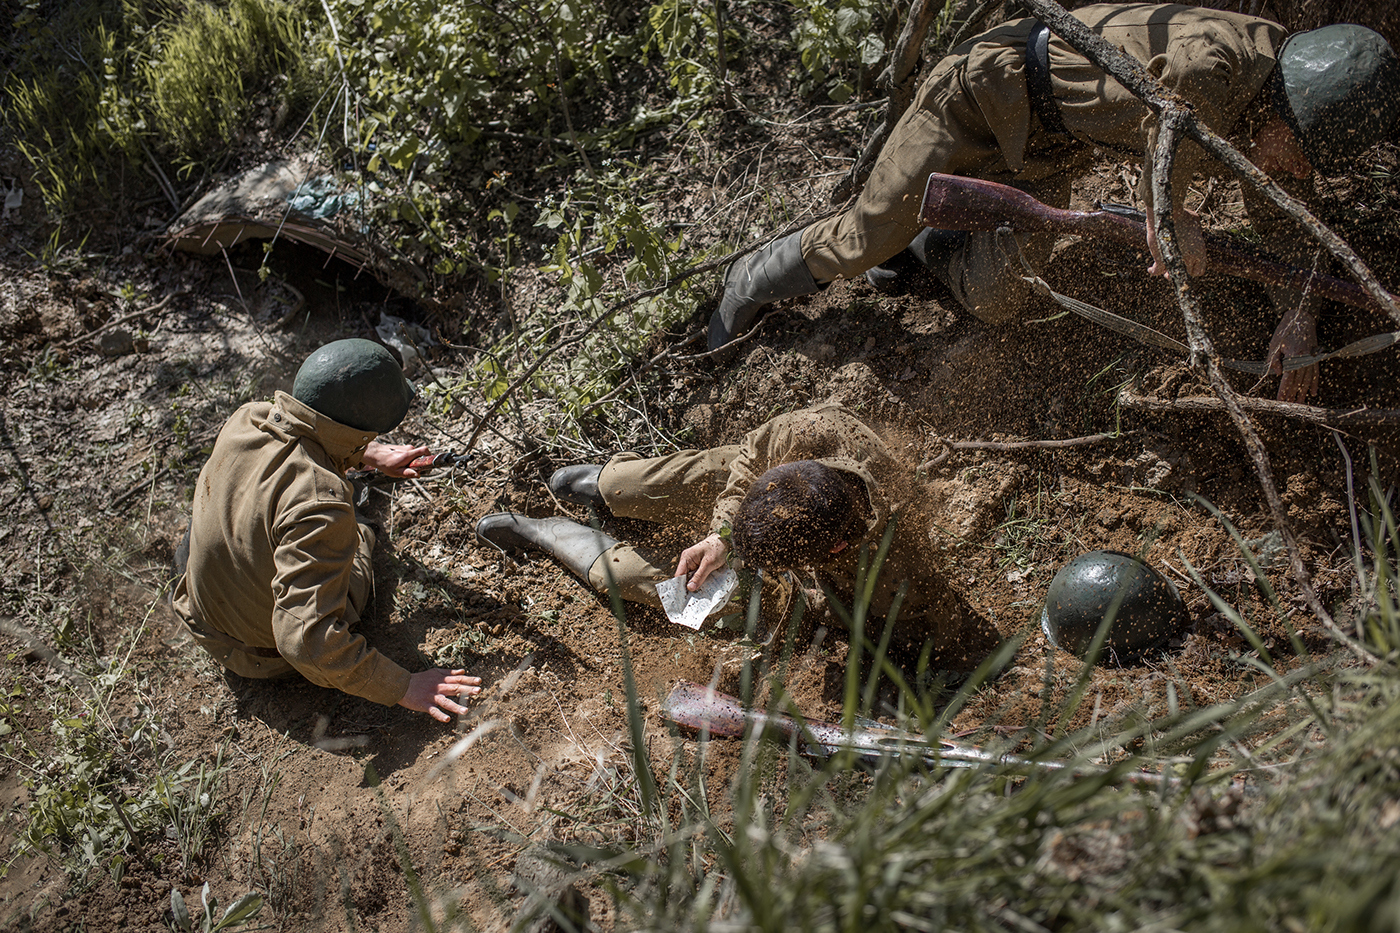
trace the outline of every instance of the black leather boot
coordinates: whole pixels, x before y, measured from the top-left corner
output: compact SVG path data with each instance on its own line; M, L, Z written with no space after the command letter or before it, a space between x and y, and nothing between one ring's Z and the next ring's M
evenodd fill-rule
M581 464L559 468L553 473L548 482L548 487L558 500L572 504L587 506L601 512L606 506L599 489L598 482L602 467L594 464Z
M964 231L943 230L925 227L906 248L886 262L867 271L864 276L876 290L885 293L895 293L906 287L920 270L929 272L946 285L950 276L949 265L955 252L964 245L968 234Z

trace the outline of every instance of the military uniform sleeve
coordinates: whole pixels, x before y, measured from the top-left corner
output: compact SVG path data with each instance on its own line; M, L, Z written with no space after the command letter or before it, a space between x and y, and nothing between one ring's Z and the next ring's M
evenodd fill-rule
M351 632L344 618L348 606L352 567L358 542L358 531L349 502L320 502L292 512L285 523L276 527L273 629L278 652L310 681L388 705L398 704L407 691L410 673L368 645L362 635Z
M713 510L710 531L718 533L731 524L741 502L754 480L772 467L801 460L842 457L863 461L875 456L887 456L883 443L868 427L840 406L830 405L794 412L774 419L748 433L740 443L740 453L731 461L728 481Z

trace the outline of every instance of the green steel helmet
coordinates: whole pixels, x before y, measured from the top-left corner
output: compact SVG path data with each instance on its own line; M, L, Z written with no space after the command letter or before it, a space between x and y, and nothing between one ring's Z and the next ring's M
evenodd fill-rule
M1130 660L1163 644L1169 637L1184 630L1190 622L1185 604L1173 584L1142 561L1119 551L1097 550L1078 556L1059 570L1050 584L1041 620L1042 628L1051 645L1081 657L1086 653L1105 618L1116 610L1105 641L1105 648L1120 660Z
M1379 33L1358 24L1337 24L1291 35L1281 48L1276 69L1274 107L1290 126L1313 166L1325 167L1354 157L1387 135L1394 123L1400 90L1400 63L1386 40Z
M403 420L415 394L414 386L404 377L399 364L386 347L367 339L351 338L331 342L314 351L303 363L295 377L292 396L326 417L355 429L380 433L391 431Z

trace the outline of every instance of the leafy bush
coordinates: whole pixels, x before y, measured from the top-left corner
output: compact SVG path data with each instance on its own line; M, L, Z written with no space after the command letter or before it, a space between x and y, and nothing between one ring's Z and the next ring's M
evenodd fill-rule
M812 85L823 87L832 100L841 103L866 90L872 78L887 59L886 24L899 22L889 4L867 0L840 0L835 4L818 0L794 0L804 15L794 30L794 41Z
M585 5L573 0L559 0L543 5L485 5L458 0L426 6L413 0L394 0L366 5L358 0L327 0L325 6L333 26L321 64L343 84L345 96L340 102L353 133L345 143L368 155L365 166L373 174L383 166L431 179L484 135L555 134L562 129L561 100L576 95L585 97L613 78L615 65L637 56L641 48L628 4Z

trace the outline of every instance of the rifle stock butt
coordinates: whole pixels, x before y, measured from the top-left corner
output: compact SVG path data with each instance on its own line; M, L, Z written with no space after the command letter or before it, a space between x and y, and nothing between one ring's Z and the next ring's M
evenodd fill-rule
M708 687L688 682L680 682L675 685L663 703L661 711L666 718L679 725L696 730L707 730L711 735L737 737L743 734L747 718L745 711L737 699Z
M1069 225L1066 218L1059 216L1071 213L1044 204L1025 192L1003 184L967 177L932 173L927 183L920 217L926 226L947 230L992 231L1004 225L1025 233L1064 229Z

